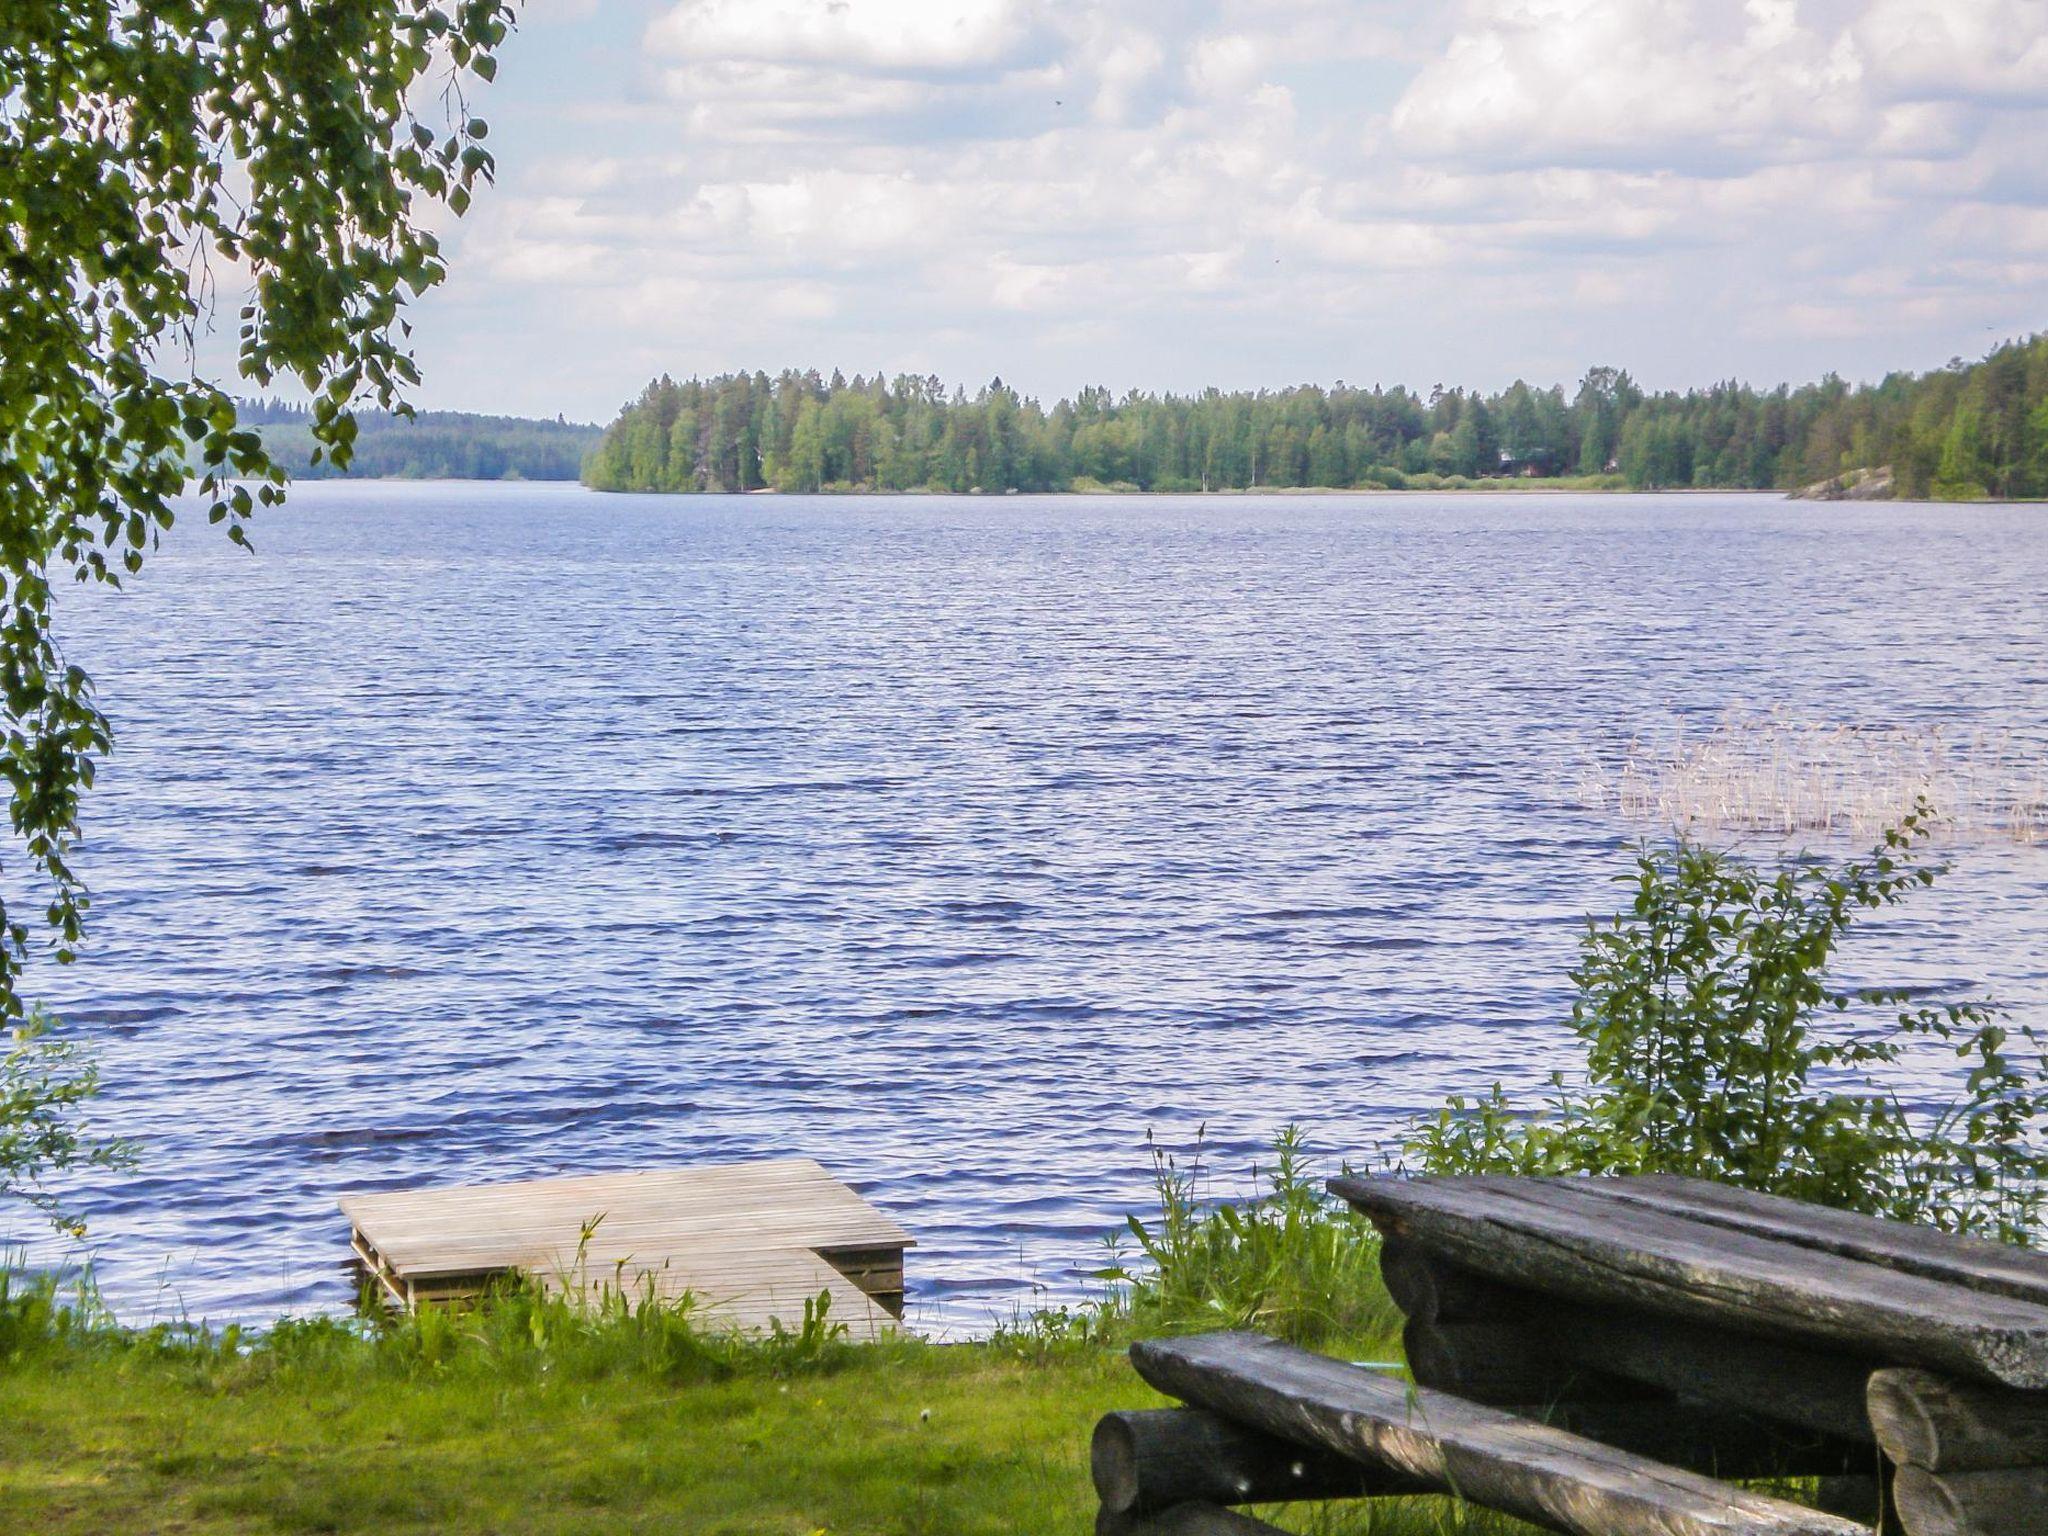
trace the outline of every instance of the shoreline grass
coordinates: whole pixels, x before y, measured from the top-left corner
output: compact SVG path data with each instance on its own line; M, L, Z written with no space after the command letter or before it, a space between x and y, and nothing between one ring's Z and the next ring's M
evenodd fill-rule
M758 1342L707 1332L691 1309L601 1292L587 1304L533 1287L504 1288L470 1310L290 1320L260 1332L172 1325L123 1329L89 1291L0 1274L0 1501L9 1528L50 1536L177 1532L186 1535L558 1536L639 1532L712 1536L1084 1536L1095 1520L1087 1453L1094 1421L1110 1409L1165 1406L1123 1358L1133 1337L1225 1326L1254 1326L1355 1359L1398 1360L1398 1319L1377 1277L1377 1238L1323 1195L1295 1131L1287 1132L1254 1198L1211 1200L1202 1153L1155 1156L1160 1212L1132 1226L1138 1250L1112 1256L1100 1299L1085 1307L1022 1315L984 1341L851 1343L825 1318ZM1439 1499L1260 1510L1283 1528L1316 1536L1521 1536L1526 1526Z
M286 1322L262 1334L170 1328L124 1330L61 1302L47 1286L0 1294L0 1501L10 1528L51 1536L178 1532L186 1536L374 1532L382 1536L564 1536L568 1533L701 1533L705 1536L984 1536L1092 1531L1095 1508L1086 1455L1094 1420L1111 1409L1166 1405L1123 1359L1117 1314L1041 1319L980 1342L942 1345L908 1338L864 1345L815 1334L750 1344L697 1333L685 1309L617 1305L581 1316L558 1299L504 1292L465 1314L428 1313L372 1327L347 1318ZM1286 1529L1318 1536L1518 1536L1526 1527L1440 1499L1261 1510Z

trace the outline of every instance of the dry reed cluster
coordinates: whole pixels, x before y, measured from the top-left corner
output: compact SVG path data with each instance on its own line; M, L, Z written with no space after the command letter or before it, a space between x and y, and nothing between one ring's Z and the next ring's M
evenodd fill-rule
M2003 730L1905 726L1851 727L1772 716L1728 720L1688 739L1681 732L1662 744L1633 743L1617 771L1594 767L1579 774L1573 797L1585 809L1617 810L1633 823L1700 833L1839 834L1870 838L1925 799L1935 808L1935 826L1946 839L2034 844L2048 840L2048 752Z

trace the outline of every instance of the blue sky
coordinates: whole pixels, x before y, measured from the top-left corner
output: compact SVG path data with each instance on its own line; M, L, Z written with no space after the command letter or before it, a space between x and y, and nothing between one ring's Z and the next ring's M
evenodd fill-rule
M500 180L446 237L454 271L414 315L427 406L605 419L652 375L795 366L932 373L973 386L994 375L1048 397L1091 383L1165 390L1343 380L1417 385L1573 381L1590 363L1615 362L1656 386L1924 369L2048 323L2048 0L1467 0L1453 4L1243 0L531 0L494 83L472 105L490 121Z

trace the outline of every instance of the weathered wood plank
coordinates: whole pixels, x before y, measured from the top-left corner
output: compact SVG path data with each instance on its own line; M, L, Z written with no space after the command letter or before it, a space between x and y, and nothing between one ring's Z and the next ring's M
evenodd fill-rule
M1437 1298L1453 1299L1458 1322L1433 1325L1446 1336L1477 1328L1499 1339L1501 1348L1542 1352L1600 1373L1672 1393L1682 1401L1743 1414L1759 1414L1856 1447L1874 1445L1865 1404L1868 1381L1878 1362L1858 1355L1808 1349L1701 1325L1678 1325L1653 1315L1624 1308L1566 1304L1537 1292L1496 1284L1451 1268L1412 1248L1404 1260L1405 1283L1424 1305L1437 1309Z
M1868 1413L1879 1445L1893 1462L1938 1473L2048 1465L2048 1393L2019 1393L1961 1383L1929 1372L1903 1368L1879 1370L1870 1377L1867 1390ZM2048 1530L2048 1510L2043 1511L2043 1527Z
M907 1232L810 1159L785 1159L759 1163L553 1178L500 1184L353 1195L341 1200L343 1212L397 1273L415 1278L436 1270L455 1272L518 1266L535 1247L573 1250L582 1224L603 1216L597 1230L611 1244L632 1248L799 1247L818 1249L899 1249L915 1245Z
M809 1250L796 1249L737 1255L697 1255L657 1261L633 1260L621 1266L592 1264L585 1272L540 1270L534 1276L546 1287L587 1294L594 1285L616 1289L632 1302L647 1297L670 1304L689 1294L699 1309L695 1316L707 1331L767 1332L778 1322L792 1332L802 1325L806 1305L822 1293L832 1297L828 1323L845 1325L851 1337L867 1341L893 1330L894 1316Z
M2048 1467L1937 1473L1914 1466L1900 1469L1893 1490L1900 1518L1908 1536L2038 1536L2048 1528Z
M1683 1400L1766 1416L1854 1444L1868 1445L1871 1439L1862 1392L1873 1363L1863 1358L1805 1350L1708 1328L1677 1328L1662 1320L1621 1310L1588 1308L1569 1317L1555 1317L1545 1339L1550 1347L1614 1374L1668 1390Z
M1792 1430L1756 1416L1674 1402L1643 1401L1538 1404L1511 1411L1609 1446L1708 1477L1737 1481L1797 1477L1874 1476L1878 1468L1876 1453L1802 1430Z
M1385 1471L1377 1473L1321 1448L1302 1445L1259 1432L1198 1408L1115 1411L1098 1420L1091 1442L1091 1475L1103 1508L1119 1514L1152 1512L1191 1502L1224 1505L1273 1503L1365 1497L1425 1490L1413 1481Z
M1408 1179L1343 1177L1330 1186L1388 1232L1460 1266L1546 1293L1637 1308L1747 1333L1839 1346L2019 1389L2048 1389L2048 1308L1806 1249L1783 1241L1700 1224L1551 1184L1509 1179Z
M2048 1305L2048 1253L1787 1199L1671 1174L1606 1179L1539 1182L1571 1182L1603 1197L1645 1206L1696 1221L1770 1238L1982 1292Z
M1159 1390L1282 1438L1315 1445L1426 1482L1470 1501L1578 1536L1858 1536L1863 1529L1847 1521L1686 1472L1535 1422L1248 1334L1228 1333L1139 1343L1130 1352L1138 1373Z
M1724 1372L1727 1352L1701 1340L1674 1357L1667 1330L1641 1320L1571 1317L1555 1330L1543 1327L1532 1310L1511 1321L1410 1325L1403 1332L1410 1370L1418 1383L1507 1410L1672 1465L1715 1476L1741 1479L1874 1472L1879 1461L1860 1416L1857 1386L1868 1372L1861 1362L1829 1362L1817 1373L1769 1356L1757 1361L1754 1341L1738 1340L1734 1354L1753 1368L1703 1384L1702 1377ZM1832 1388L1805 1417L1821 1419L1821 1428L1764 1408L1790 1394L1798 1405L1811 1402L1816 1376ZM1625 1365L1647 1357L1649 1381L1611 1369L1608 1356Z
M1091 1445L1091 1474L1103 1507L1118 1513L1154 1511L1189 1501L1231 1505L1411 1495L1433 1491L1429 1486L1397 1473L1370 1470L1324 1449L1270 1436L1198 1408L1116 1411L1098 1421ZM1764 1422L1664 1402L1531 1405L1512 1412L1659 1462L1727 1480L1818 1476L1863 1489L1862 1505L1876 1507L1876 1458L1815 1437L1788 1436Z

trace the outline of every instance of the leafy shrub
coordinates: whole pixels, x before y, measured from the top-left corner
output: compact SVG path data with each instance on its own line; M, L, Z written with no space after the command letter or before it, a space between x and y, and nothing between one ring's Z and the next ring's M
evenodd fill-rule
M2012 1028L1997 1010L1978 1002L1918 1007L1904 991L1831 989L1826 971L1853 920L1934 882L1938 870L1920 862L1932 811L1923 799L1869 854L1833 867L1801 857L1771 868L1689 841L1639 854L1630 909L1606 922L1589 922L1576 969L1572 1028L1588 1052L1582 1079L1553 1078L1553 1096L1539 1112L1524 1113L1497 1086L1477 1102L1460 1097L1415 1130L1407 1148L1410 1164L1430 1173L1688 1174L1855 1211L2028 1242L2039 1230L2048 1162L2038 1134L2048 1103L2048 1059L2034 1030ZM1884 1079L1920 1046L1953 1053L1963 1077L1946 1106L1915 1109Z

